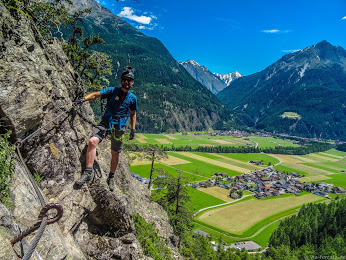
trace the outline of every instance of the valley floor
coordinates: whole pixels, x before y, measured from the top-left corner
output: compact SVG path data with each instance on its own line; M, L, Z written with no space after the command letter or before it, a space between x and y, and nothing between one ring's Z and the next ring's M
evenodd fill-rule
M227 243L252 240L263 246L269 241L270 236L278 226L281 219L296 213L303 204L308 203L329 202L326 198L307 192L302 192L299 196L291 194L269 197L259 200L252 196L253 192L244 191L243 198L235 201L230 196L230 190L214 186L207 188L189 188L191 199L190 210L197 211L205 208L212 207L199 213L196 217L195 228L211 235L213 240L221 238ZM302 183L315 182L322 182L346 189L346 153L334 150L300 156L296 155L288 155L256 153L242 154L220 154L188 152L168 152L168 159L155 162L154 168L161 168L173 174L180 170L185 176L190 178L191 183L202 182L214 179L213 175L218 172L227 174L227 176L232 177L264 169L269 165L274 166L275 170L283 172L294 172L303 176L299 179ZM208 145L244 145L244 141L249 145L255 145L255 141L259 146L274 145L295 145L285 140L263 137L253 137L246 140L230 137L217 137L211 138L205 135L187 136L179 134L173 135L157 135L139 134L138 143L153 143L171 145ZM141 177L150 178L151 161L142 161L136 160L131 163L130 170ZM248 161L261 161L264 165L256 165ZM328 194L330 198L335 198L338 194ZM215 205L224 205L214 209ZM227 185L227 180L221 182ZM339 193L339 196L346 196ZM224 203L232 203L227 205Z

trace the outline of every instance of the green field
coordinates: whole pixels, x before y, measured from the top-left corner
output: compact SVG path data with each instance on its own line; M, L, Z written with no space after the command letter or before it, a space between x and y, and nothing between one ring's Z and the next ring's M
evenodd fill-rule
M135 173L143 177L150 178L150 174L151 166L150 164L145 164L147 165L130 166L130 171ZM189 178L191 182L193 182L204 181L208 179L207 177L201 177L196 175L190 174L186 172L182 172L183 175ZM171 167L165 165L159 164L161 163L156 163L154 166L154 168L161 168L170 173L174 175L176 175L177 170ZM154 174L154 178L157 174L157 173L155 170ZM178 165L177 168L179 167Z
M220 154L220 155L227 157L244 162L249 162L247 161L255 160L259 161L263 160L263 162L265 166L269 164L267 163L271 162L272 165L280 162L279 161L279 160L269 155L262 153L229 153L227 154Z
M259 143L259 147L274 147L278 145L285 146L298 146L290 141L276 138L267 137L251 136L247 138L250 140L246 140L243 138L235 138L231 136L211 136L206 134L198 135L194 133L188 133L187 135L183 135L181 133L177 134L137 134L136 139L132 141L132 143L139 144L156 144L165 147L170 147L173 145L177 147L180 146L184 146L188 145L194 148L205 145L206 146L255 146L255 142Z
M170 164L168 160L161 163L156 162L154 168L162 168L175 175L176 170L171 167L178 168L184 171L182 175L189 177L193 181L202 181L212 177L213 174L217 172L224 172L229 176L234 176L260 169L267 165L262 166L250 164L248 161L253 160L264 161L264 163L272 162L272 164L277 163L278 160L266 154L221 154L199 153L175 152L168 152L168 155L177 158L184 160L189 163L169 165L172 167L166 166ZM149 178L150 172L151 162L147 161L142 165L131 165L130 170L143 177ZM190 174L192 173L197 175Z
M189 193L191 200L189 204L189 206L190 210L195 211L199 210L203 208L220 204L224 203L226 202L222 200L203 192L193 188L189 188Z
M289 140L285 140L277 138L268 137L250 136L249 139L258 143L258 147L260 148L264 148L266 147L270 148L274 148L279 145L286 147L290 146L293 147L298 147L299 145L293 143Z
M228 176L233 176L265 167L268 163L277 164L281 160L282 164L275 166L275 169L288 172L296 172L309 177L305 180L322 181L346 188L346 153L334 150L317 153L301 156L295 155L282 155L278 154L270 155L262 153L254 154L247 154L235 153L223 154L176 152L167 152L171 159L155 164L155 168L162 168L173 174L177 174L175 168L180 168L185 176L190 178L192 182L209 180L215 172L225 172ZM326 201L326 199L304 191L300 196L288 194L277 197L271 197L258 200L252 197L248 197L234 203L200 212L195 219L195 227L212 235L213 241L221 238L227 243L252 240L264 247L268 242L271 235L277 227L281 219L296 212L304 203ZM181 134L169 135L145 135L140 136L142 143L144 139L148 143L172 142L176 145L190 145L196 147L200 145L216 145L211 142L223 145L231 143L239 145L246 140L231 138L222 136L215 138L205 135L194 136L190 135L186 136ZM191 200L189 207L192 212L211 206L222 204L228 201L227 190L223 191L213 190L200 190L189 188ZM254 141L258 142L260 147L274 147L279 143L283 146L292 145L292 143L282 139L269 138L249 137ZM142 165L130 166L130 170L144 177L149 177L150 169L150 162ZM251 160L263 161L265 165L259 166L247 163ZM340 197L346 197L346 195L340 195ZM329 195L334 198L335 194Z
M183 170L191 172L196 172L200 175L208 177L211 177L214 173L219 172L225 172L227 175L232 176L240 175L242 173L233 170L222 167L221 167L198 160L184 156L184 155L172 152L169 152L170 155L183 159L190 161L191 163L187 164L183 164L179 167Z
M337 187L344 187L342 188L346 189L346 173L342 173L338 174L332 174L327 176L331 179L324 180L324 182L334 184L336 188Z
M317 176L333 174L342 172L346 171L346 164L345 159L346 153L335 150L330 150L323 153L315 153L302 156L290 155L273 155L282 160L283 164L273 167L277 170L288 172L296 172L306 176Z
M244 200L225 206L204 211L200 213L196 216L196 220L201 223L214 229L224 231L232 235L239 236L248 236L254 233L258 229L274 220L282 217L285 215L293 213L295 209L299 208L305 203L321 201L325 199L315 195L306 193L299 196L296 196L288 194L283 196L275 197L270 197L266 199L259 200L252 197L245 198Z

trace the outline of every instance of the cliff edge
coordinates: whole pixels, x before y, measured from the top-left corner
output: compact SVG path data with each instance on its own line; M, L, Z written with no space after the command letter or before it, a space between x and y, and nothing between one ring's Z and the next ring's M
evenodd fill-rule
M133 216L139 213L148 223L153 223L159 235L166 243L175 258L181 258L171 243L174 237L166 212L157 204L150 200L150 191L144 186L131 177L125 157L121 154L116 176L116 186L114 192L110 192L106 183L106 174L109 170L110 158L110 145L108 140L101 143L95 163L96 177L88 184L79 189L74 186L75 179L79 178L84 166L87 141L92 130L92 126L80 117L72 107L72 100L85 94L78 76L74 71L57 40L44 41L33 22L24 16L16 20L0 2L0 103L1 131L8 129L12 130L11 142L24 140L19 150L31 174L36 173L41 176L39 188L46 203L53 202L61 204L65 213L59 222L48 226L36 249L36 256L45 259L147 259L136 237L136 232ZM13 236L35 223L42 206L21 160L16 156L15 175L11 180L11 201L14 205L9 210L0 203L0 259L18 259L9 242ZM93 113L89 104L83 104L78 112L92 121ZM30 138L26 138L59 115L60 116ZM16 252L20 252L19 245L15 245ZM31 241L32 235L26 238Z

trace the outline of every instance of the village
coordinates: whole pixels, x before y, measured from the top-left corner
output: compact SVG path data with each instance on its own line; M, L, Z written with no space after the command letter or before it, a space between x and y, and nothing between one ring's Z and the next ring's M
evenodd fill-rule
M230 198L237 199L242 196L242 191L246 190L254 192L254 197L261 199L266 197L282 195L286 193L290 193L298 195L303 191L306 191L326 198L330 198L329 193L341 194L346 192L342 187L334 187L334 184L328 184L324 182L320 182L304 183L298 179L302 177L299 173L291 172L288 173L275 170L272 166L268 166L268 167L252 172L232 177L228 177L226 173L216 173L213 175L214 179L202 182L192 184L192 188L205 188L215 186L229 190L230 190Z

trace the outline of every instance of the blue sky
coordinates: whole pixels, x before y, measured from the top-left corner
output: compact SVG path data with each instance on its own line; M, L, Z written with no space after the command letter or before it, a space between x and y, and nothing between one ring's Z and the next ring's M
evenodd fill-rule
M293 0L289 1L267 0L220 0L216 1L192 0L143 0L139 2L132 0L100 0L101 4L145 34L160 39L177 61L181 62L191 59L205 66L213 72L222 73L228 73L237 70L243 75L248 75L262 70L289 52L301 49L325 40L334 45L339 45L346 49L346 0Z

